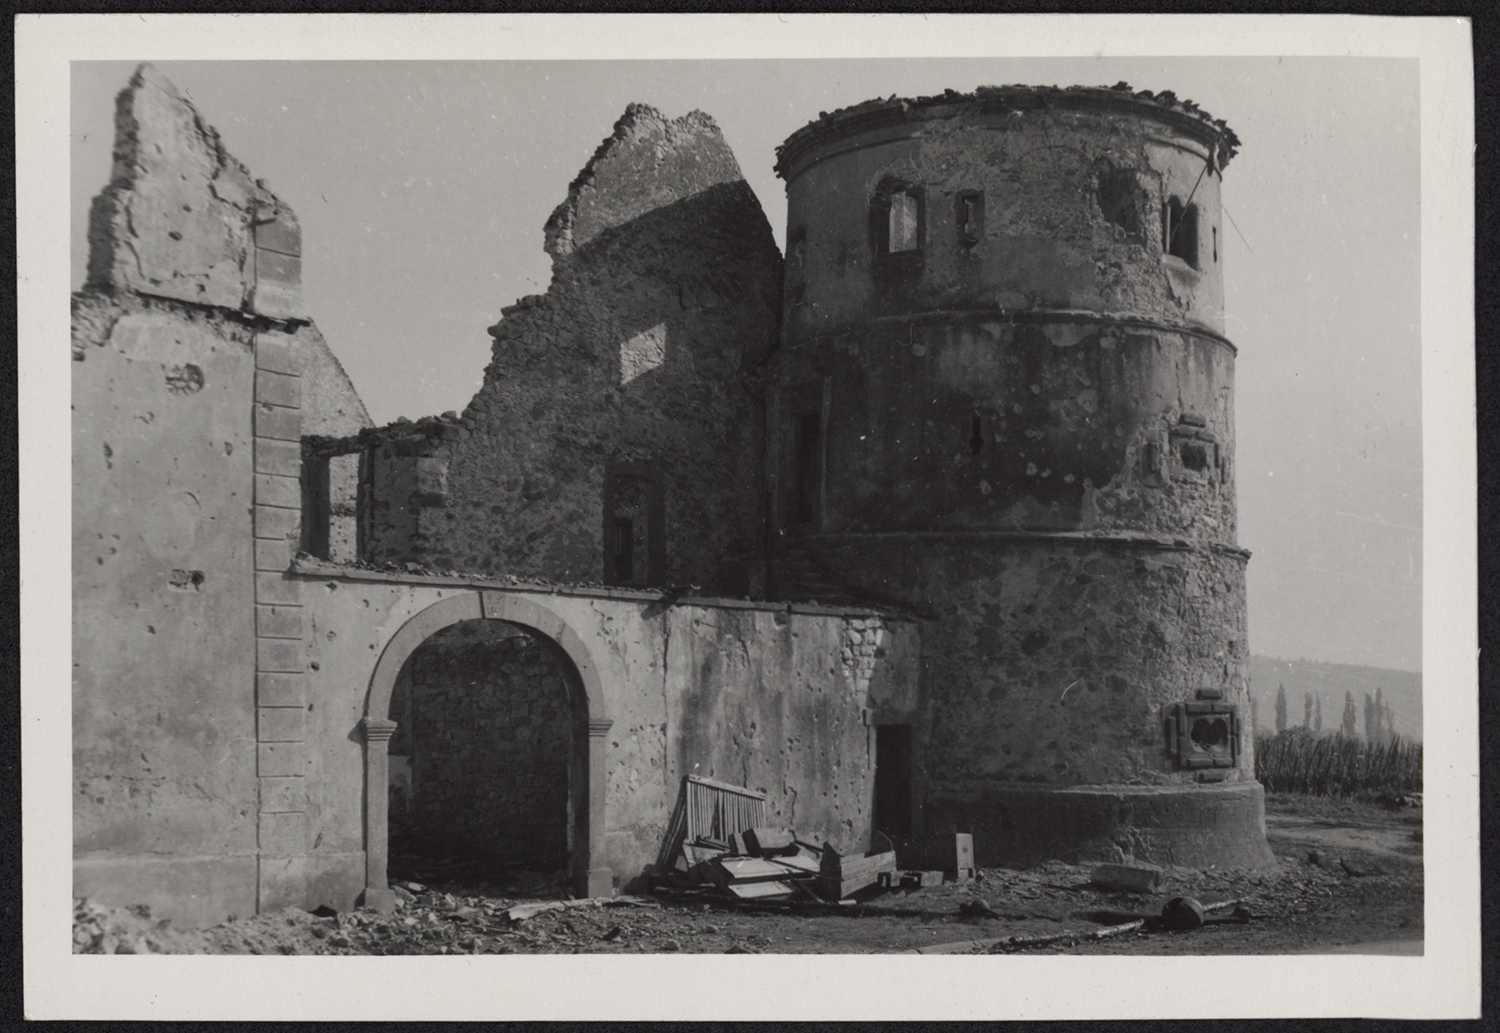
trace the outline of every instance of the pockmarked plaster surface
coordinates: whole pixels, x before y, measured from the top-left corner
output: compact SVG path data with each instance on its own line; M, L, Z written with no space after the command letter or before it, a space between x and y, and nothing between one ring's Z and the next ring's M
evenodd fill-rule
M870 614L798 613L779 606L682 601L671 606L658 599L541 593L533 595L578 635L598 668L611 724L604 740L607 771L603 828L605 857L590 863L609 868L624 886L656 858L683 775L698 773L767 793L769 815L847 851L868 845L873 772L860 761L871 747L873 720L908 715L916 709L917 636L911 623ZM320 748L308 751L309 824L320 866L336 864L361 847L361 742L357 730L364 713L369 678L381 651L402 625L430 605L473 589L397 583L394 575L337 574L306 579L309 736Z
M302 404L298 359L338 369L300 307L300 229L292 212L224 150L217 136L163 76L143 65L117 98L115 160L110 182L91 209L89 276L73 300L73 680L75 893L128 904L145 903L182 925L207 924L258 910L267 886L264 858L278 843L265 815L266 763L296 731L284 711L258 707L257 670L282 659L281 635L297 622L294 599L258 607L256 571L289 563L299 534L297 460ZM346 379L323 394L352 396ZM345 414L369 422L355 399Z

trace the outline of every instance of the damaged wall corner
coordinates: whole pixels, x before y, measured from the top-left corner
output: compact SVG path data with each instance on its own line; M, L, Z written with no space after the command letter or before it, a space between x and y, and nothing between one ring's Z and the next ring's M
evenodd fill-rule
M142 64L116 100L115 168L90 212L88 279L73 300L74 814L75 893L124 904L145 903L182 925L210 924L303 894L304 764L300 694L302 614L300 589L285 577L301 539L301 436L306 425L347 431L369 423L367 413L304 310L301 292L300 228L294 213L224 149L218 135L162 74Z

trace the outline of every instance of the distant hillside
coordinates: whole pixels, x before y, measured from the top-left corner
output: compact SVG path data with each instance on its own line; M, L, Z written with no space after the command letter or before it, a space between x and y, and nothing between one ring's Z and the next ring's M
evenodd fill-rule
M1420 740L1422 736L1422 675L1417 672L1298 660L1290 661L1252 655L1250 660L1251 694L1255 701L1259 726L1264 731L1274 731L1276 697L1279 685L1285 685L1289 728L1303 725L1304 694L1310 692L1321 702L1324 732L1337 731L1341 723L1346 692L1352 692L1358 713L1357 729L1362 736L1364 725L1363 701L1366 693L1374 697L1377 687L1382 690L1382 699L1393 711L1396 733L1403 738Z

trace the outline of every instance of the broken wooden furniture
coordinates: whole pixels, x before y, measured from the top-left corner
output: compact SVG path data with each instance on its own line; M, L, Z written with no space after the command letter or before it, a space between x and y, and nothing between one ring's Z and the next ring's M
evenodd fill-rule
M749 789L694 775L683 776L681 788L656 864L657 871L688 870L695 865L729 852L731 836L765 825L765 795Z
M844 899L868 887L890 881L889 874L898 871L897 858L894 850L876 854L857 856L842 856L830 846L824 846L816 886L821 895L830 900Z

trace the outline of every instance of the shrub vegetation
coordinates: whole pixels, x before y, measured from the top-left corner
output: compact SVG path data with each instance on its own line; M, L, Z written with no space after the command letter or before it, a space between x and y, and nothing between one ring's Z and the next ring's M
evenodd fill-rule
M1300 793L1318 796L1349 797L1371 793L1410 793L1422 791L1422 744L1394 737L1385 742L1373 743L1343 735L1316 737L1301 729L1257 738L1255 761L1256 777L1268 792Z

